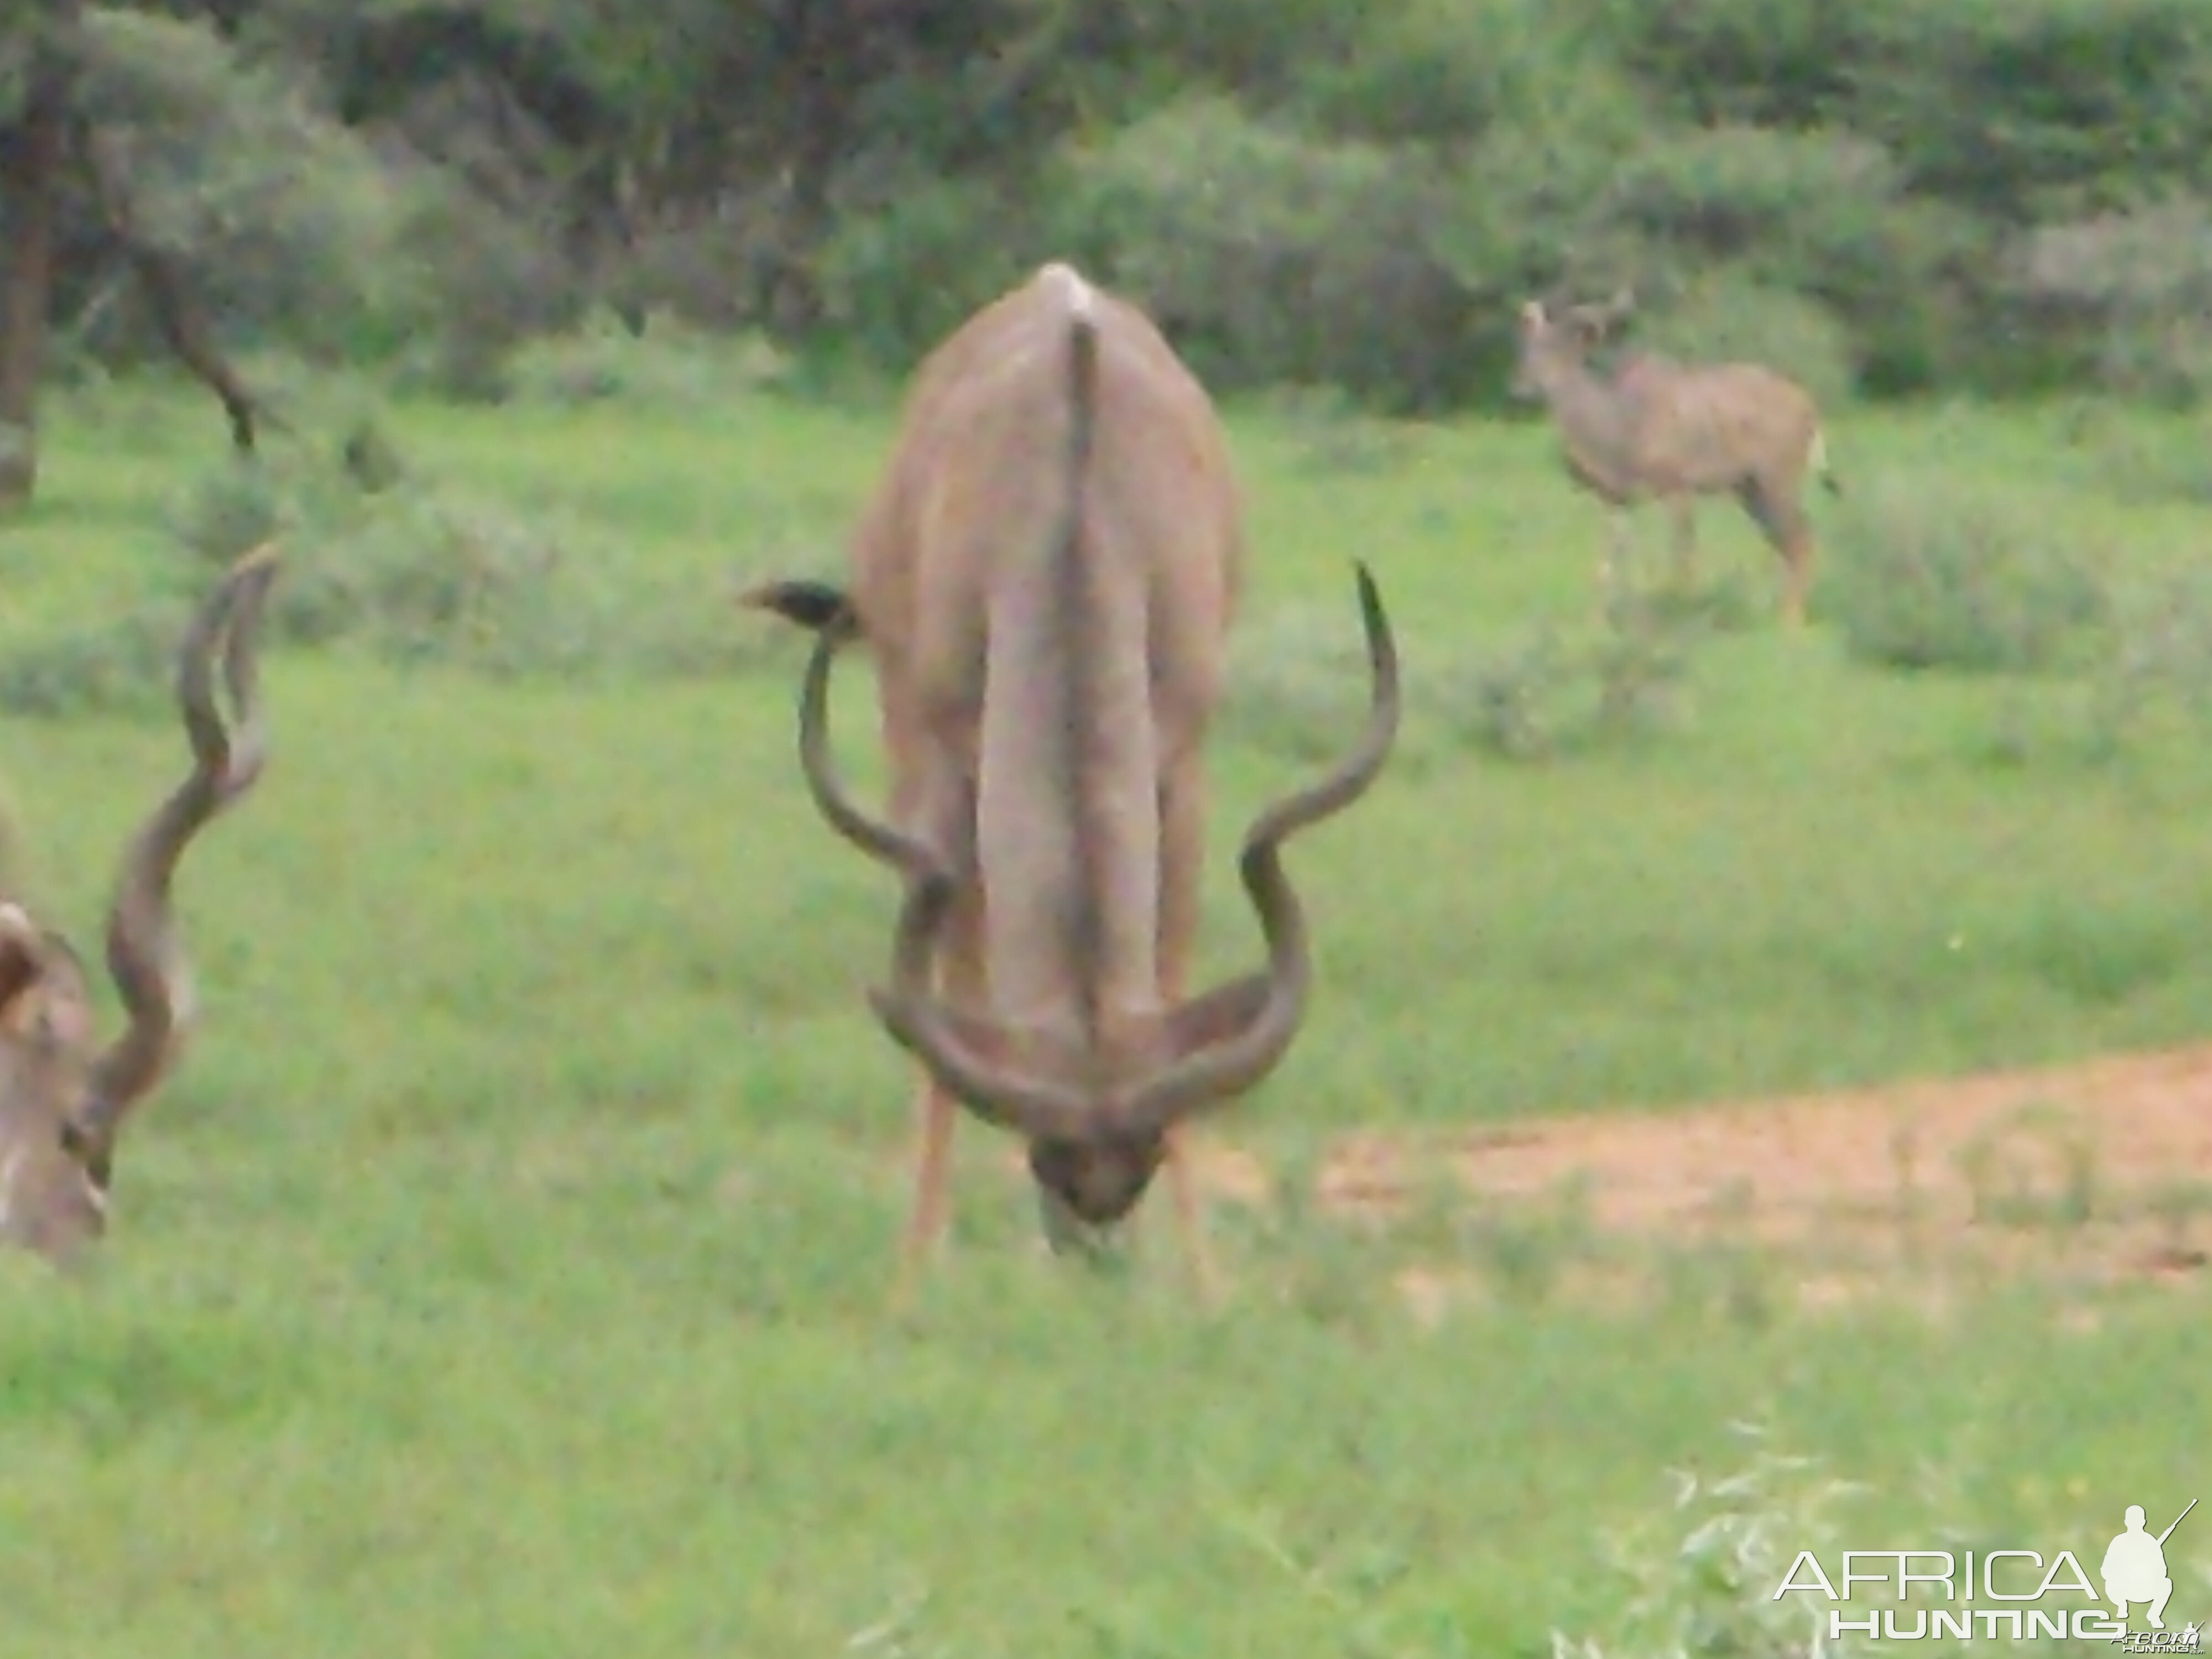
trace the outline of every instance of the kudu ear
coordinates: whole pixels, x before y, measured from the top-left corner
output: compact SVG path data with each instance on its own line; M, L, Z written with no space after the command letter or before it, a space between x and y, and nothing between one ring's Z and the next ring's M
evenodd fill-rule
M1542 327L1547 323L1547 316L1544 306L1540 301L1530 300L1524 302L1521 309L1521 320L1524 328L1532 330Z
M93 1012L82 961L64 935L38 927L18 905L0 903L0 1037L26 1038L42 1031L46 1038L74 1047L91 1042L94 1030Z

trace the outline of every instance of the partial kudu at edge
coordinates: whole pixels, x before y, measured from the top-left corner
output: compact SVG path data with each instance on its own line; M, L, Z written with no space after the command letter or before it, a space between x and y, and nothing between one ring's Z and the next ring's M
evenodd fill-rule
M181 855L198 831L252 786L264 764L265 737L256 689L255 636L266 592L279 568L274 548L263 547L236 562L197 611L180 650L175 692L193 757L192 770L152 813L128 847L107 921L106 962L127 1017L125 1030L103 1047L96 1042L86 964L64 933L40 925L18 902L0 902L0 1240L66 1267L106 1232L116 1141L134 1108L152 1094L175 1063L194 1017L188 970L173 931L169 887ZM228 731L216 704L215 659L218 651L238 729Z

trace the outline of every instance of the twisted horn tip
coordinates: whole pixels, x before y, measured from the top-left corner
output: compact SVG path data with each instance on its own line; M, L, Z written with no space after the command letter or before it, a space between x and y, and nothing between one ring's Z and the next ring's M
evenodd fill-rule
M241 579L267 568L272 568L282 562L283 554L279 544L272 538L264 541L240 556L234 563L231 574L234 579Z
M1388 627L1378 586L1370 568L1364 560L1355 559L1353 562L1358 596L1364 618L1371 632Z
M777 580L763 582L738 594L736 602L742 607L764 611L810 631L823 632L834 629L852 633L859 632L858 617L846 592L829 584L807 580Z

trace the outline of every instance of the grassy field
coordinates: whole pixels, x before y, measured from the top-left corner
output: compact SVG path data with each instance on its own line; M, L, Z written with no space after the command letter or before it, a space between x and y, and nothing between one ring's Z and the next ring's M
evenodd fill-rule
M392 409L388 431L424 471L537 526L617 587L688 609L733 642L723 674L504 679L337 650L277 650L266 673L276 755L261 790L194 851L179 888L205 1015L191 1060L123 1146L115 1233L94 1281L72 1291L26 1261L0 1263L0 1654L550 1656L1532 1655L1618 1610L1599 1540L1668 1504L1668 1468L1740 1462L1729 1421L1750 1415L1873 1486L1852 1547L1969 1534L2096 1558L2130 1501L2166 1516L2212 1483L2212 1335L2200 1290L2092 1291L2050 1283L1993 1287L1932 1321L1905 1302L1815 1317L1759 1291L1768 1267L1686 1244L1635 1309L1585 1304L1511 1264L1553 1246L1495 1216L1366 1236L1297 1214L1215 1218L1237 1290L1217 1314L1191 1306L1157 1214L1130 1274L1101 1279L1046 1260L1003 1145L963 1124L953 1249L911 1322L881 1316L904 1193L907 1076L860 1000L887 949L892 890L814 817L792 753L799 647L724 607L732 571L826 566L889 436L888 414L752 398L688 408ZM1352 556L1371 561L1400 625L1417 692L1399 760L1368 802L1291 854L1318 930L1320 990L1291 1060L1220 1131L1294 1170L1346 1129L1459 1126L2067 1057L2212 1034L2212 754L2188 725L2148 723L2112 759L2008 737L2070 708L2063 683L1880 672L1849 659L1832 619L1794 640L1760 621L1698 645L1679 717L1660 731L1530 763L1469 742L1457 693L1467 668L1546 616L1580 617L1603 528L1533 425L1376 429L1274 410L1236 418L1256 541L1240 705L1220 736L1206 960L1225 970L1257 950L1228 862L1245 816L1357 723ZM2081 410L1844 416L1830 443L1852 495L1976 483L2048 530L2144 570L2190 559L2212 526L2212 460L2187 422ZM0 533L0 650L198 580L164 526L216 455L213 416L167 394L125 387L58 408L40 506ZM123 714L0 720L27 892L91 943L119 840L179 761L171 723ZM1488 1267L1510 1294L1431 1330L1403 1316L1390 1273L1455 1255ZM1705 512L1707 562L1765 580L1765 559L1734 510ZM846 766L875 781L870 692L856 666L838 698ZM2174 1541L2179 1615L2212 1612L2211 1549Z

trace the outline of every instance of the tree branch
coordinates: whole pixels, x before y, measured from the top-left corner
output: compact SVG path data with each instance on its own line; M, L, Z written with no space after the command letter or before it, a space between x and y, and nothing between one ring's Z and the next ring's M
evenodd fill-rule
M228 420L234 449L244 454L254 453L259 425L264 423L288 433L291 428L239 377L218 346L177 259L139 234L127 179L127 168L112 135L79 123L74 149L105 222L146 295L156 327L174 355L219 400Z

